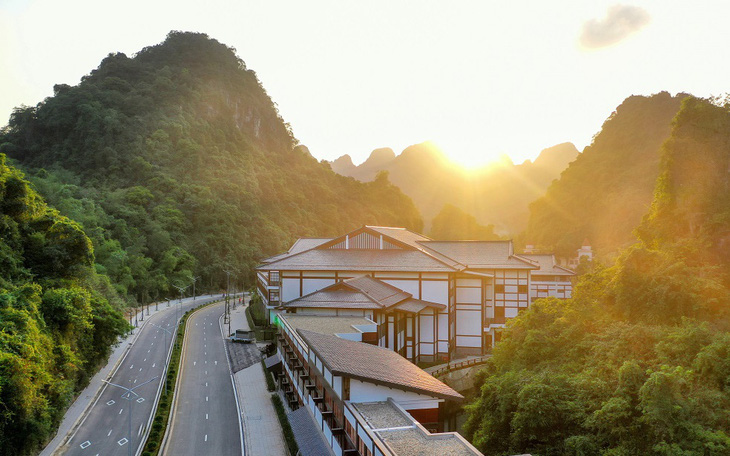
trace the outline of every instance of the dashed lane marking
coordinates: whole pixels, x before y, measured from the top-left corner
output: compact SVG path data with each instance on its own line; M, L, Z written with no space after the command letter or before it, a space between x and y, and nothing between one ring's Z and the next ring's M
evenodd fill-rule
M209 416L206 412L206 420L210 419L209 418Z
M119 414L121 415L123 411L123 407L121 410L120 408Z
M152 367L154 368L156 365L156 363L153 363Z
M108 436L110 436L113 430L111 429L110 429L107 435Z
M133 363L130 367L131 370L134 366Z
M208 402L209 398L210 397L206 396L206 402Z
M204 441L205 440L206 443L208 439L208 435L206 433L205 437Z

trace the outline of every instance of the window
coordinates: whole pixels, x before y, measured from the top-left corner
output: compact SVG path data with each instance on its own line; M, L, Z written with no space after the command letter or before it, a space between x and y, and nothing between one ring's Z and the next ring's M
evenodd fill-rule
M279 291L277 290L270 290L269 293L269 302L272 303L278 303L279 301Z
M279 271L270 271L269 274L269 284L272 285L278 285L280 281L280 275Z

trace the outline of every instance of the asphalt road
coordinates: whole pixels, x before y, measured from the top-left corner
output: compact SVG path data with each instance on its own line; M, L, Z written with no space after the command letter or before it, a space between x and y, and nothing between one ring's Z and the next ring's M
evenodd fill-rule
M166 332L150 324L146 324L139 329L140 333L109 382L132 389L137 385L141 385L135 392L138 396L133 397L133 403L122 397L124 390L107 385L89 411L84 420L61 454L71 455L94 456L99 455L110 456L115 455L126 456L131 445L133 455L140 446L142 436L149 422L157 393L160 387L160 382L164 375L164 369L172 339ZM174 334L175 323L188 309L213 300L220 299L220 295L199 297L194 301L190 298L182 300L179 313L173 308L177 301L166 310L150 316L148 322L168 329ZM132 437L130 443L129 428L129 419L130 407L132 414L131 418ZM158 379L146 384L141 384L155 377Z
M168 455L193 455L240 456L242 452L241 432L237 402L233 387L227 352L220 325L220 318L224 311L224 302L198 311L189 318L181 369L172 425L163 454Z

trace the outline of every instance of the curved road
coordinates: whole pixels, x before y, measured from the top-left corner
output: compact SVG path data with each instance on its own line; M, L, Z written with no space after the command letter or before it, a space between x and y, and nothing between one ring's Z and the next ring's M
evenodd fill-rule
M219 303L197 311L188 319L184 352L182 357L172 423L163 453L167 455L195 455L238 456L242 455L242 440L238 402L234 392L226 345L222 335L220 320L224 310L224 303Z
M184 299L180 305L176 300L170 308L150 316L139 330L140 332L109 382L129 388L142 385L134 391L139 395L133 398L133 403L122 397L124 390L105 385L100 395L90 409L79 427L61 452L62 454L83 456L110 455L127 456L131 445L132 454L136 454L152 414L152 409L160 387L160 380L164 375L164 369L172 339L166 332L152 324L165 328L174 334L175 323L190 308L219 299L221 295L198 297L194 302L192 298ZM130 443L129 432L130 404L132 408L132 438ZM155 376L157 380L141 385ZM179 306L179 310L173 306Z

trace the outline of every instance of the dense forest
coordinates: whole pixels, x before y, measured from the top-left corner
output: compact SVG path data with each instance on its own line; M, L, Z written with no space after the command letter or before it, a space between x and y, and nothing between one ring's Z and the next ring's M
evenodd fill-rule
M108 276L119 295L133 305L171 297L174 285L189 285L193 277L200 276L199 288L218 291L225 283L224 269L236 271L238 285L250 278L258 259L286 250L295 238L303 236L333 236L365 224L404 226L419 231L423 228L420 214L411 201L384 176L365 184L338 175L312 157L304 146L300 146L256 76L230 48L202 34L171 32L163 43L143 49L132 58L120 53L111 54L77 86L55 85L54 95L35 106L15 109L6 128L0 132L0 149L25 170L36 189L60 212L81 224L91 238L96 254L98 271Z
M584 276L571 300L541 299L509 323L489 365L481 374L480 396L468 407L467 436L487 455L530 453L540 455L730 455L730 212L730 104L687 97L674 121L670 136L662 147L660 171L655 187L653 203L638 227L636 244L623 250L614 266Z
M660 148L670 134L672 120L677 113L685 93L674 96L663 92L650 97L634 96L627 98L605 122L593 141L547 189L546 193L530 204L530 214L524 241L566 257L574 256L582 241L587 238L599 255L610 258L633 242L632 232L649 208L656 179L659 174Z
M550 184L579 154L573 143L564 143L543 150L535 160L514 164L506 155L498 162L490 165L468 170L456 164L435 144L427 142L410 146L396 156L392 149L384 148L374 150L366 161L356 167L348 155L342 156L331 163L332 169L341 174L366 182L372 181L382 171L388 171L390 180L414 201L427 223L439 214L445 205L451 205L475 217L480 225L494 225L496 233L503 235L514 235L526 229L529 213L529 204L543 195Z
M128 327L120 311L121 301L107 276L96 272L92 243L78 224L49 207L31 187L20 171L6 164L5 156L0 153L0 454L7 455L29 454L38 449L55 429L76 392L85 385L102 362L107 358L111 345Z

